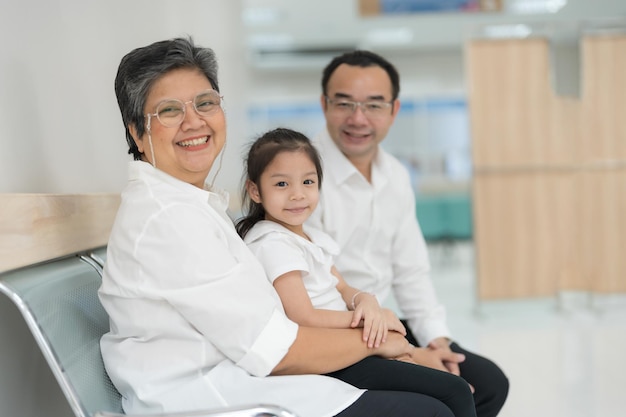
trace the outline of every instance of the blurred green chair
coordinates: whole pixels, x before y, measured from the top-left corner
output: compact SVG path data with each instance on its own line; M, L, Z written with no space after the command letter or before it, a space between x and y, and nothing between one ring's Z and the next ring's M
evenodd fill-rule
M416 199L416 214L423 234L426 241L434 242L441 241L467 240L472 238L473 234L471 204L469 194L458 194L426 194L418 195Z

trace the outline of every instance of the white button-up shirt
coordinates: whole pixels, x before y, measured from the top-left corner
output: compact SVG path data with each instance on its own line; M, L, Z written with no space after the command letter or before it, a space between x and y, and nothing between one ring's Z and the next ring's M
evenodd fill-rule
M338 253L338 246L325 232L305 226L304 231L311 241L296 234L279 224L272 221L263 220L254 225L246 235L244 240L265 269L268 279L272 282L283 274L293 271L301 271L303 283L311 300L313 306L317 309L324 309L340 311L347 311L348 309L340 293L337 289L338 279L330 272L333 265L333 256Z
M296 337L297 325L286 317L278 296L265 277L262 267L236 233L225 212L226 198L222 195L203 190L174 178L144 162L134 161L130 163L130 177L110 238L100 298L110 317L110 330L101 340L102 355L110 377L123 396L123 406L127 413L171 412L260 403L270 403L280 405L302 416L332 416L351 405L364 392L338 380L320 375L267 376L285 355Z
M314 141L323 159L324 177L319 205L307 223L326 231L339 245L341 251L335 259L335 265L349 285L375 294L381 302L387 299L392 289L399 308L421 346L426 346L433 338L451 336L446 324L445 309L438 301L429 275L430 267L425 242L415 214L415 199L408 173L399 161L379 147L372 168L371 184L341 152L334 143L325 129Z

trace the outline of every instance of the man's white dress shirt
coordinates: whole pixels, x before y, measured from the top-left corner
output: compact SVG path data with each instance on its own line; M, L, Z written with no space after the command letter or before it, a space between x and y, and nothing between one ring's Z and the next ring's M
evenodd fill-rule
M171 412L260 403L278 404L304 417L332 416L351 405L364 392L338 380L320 375L267 376L285 355L295 339L298 326L286 317L278 296L266 278L262 267L235 231L232 223L225 213L226 199L224 195L203 190L174 178L144 162L134 161L129 165L130 175L108 244L107 260L99 296L110 317L110 330L100 341L105 365L111 379L123 396L123 406L127 413Z
M373 164L370 183L339 150L325 129L313 140L322 157L324 176L319 205L307 223L328 233L339 245L341 251L335 259L335 265L349 285L375 294L381 302L385 301L392 290L402 315L406 320L421 346L425 346L436 337L451 337L446 322L445 309L438 301L429 275L430 267L425 242L416 218L415 199L408 172L399 161L379 147Z

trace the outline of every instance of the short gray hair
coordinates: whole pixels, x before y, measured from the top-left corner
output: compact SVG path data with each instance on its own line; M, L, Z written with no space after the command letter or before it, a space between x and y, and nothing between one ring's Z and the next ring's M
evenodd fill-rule
M128 153L133 155L135 160L140 160L142 156L130 133L129 126L133 125L139 137L145 135L146 123L144 111L146 101L152 87L159 78L173 70L183 68L197 69L207 77L213 89L219 92L217 73L218 67L216 56L212 49L195 46L193 40L189 38L177 38L156 42L147 46L135 49L123 57L120 63L115 80L115 90L118 103L126 131L126 137L129 147Z

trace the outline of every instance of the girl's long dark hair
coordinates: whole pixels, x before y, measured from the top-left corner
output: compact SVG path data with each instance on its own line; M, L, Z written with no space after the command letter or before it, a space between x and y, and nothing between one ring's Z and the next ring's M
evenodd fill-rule
M246 181L250 181L257 185L259 194L263 194L260 188L260 177L267 167L280 152L294 152L301 151L307 154L316 167L318 178L318 188L321 188L322 178L322 172L321 159L317 151L307 136L299 132L285 128L278 128L266 132L252 143L245 160L246 170L244 183L242 187L242 205L244 209L244 216L237 221L235 226L238 234L243 238L257 222L265 219L265 210L262 205L253 201L247 192Z

